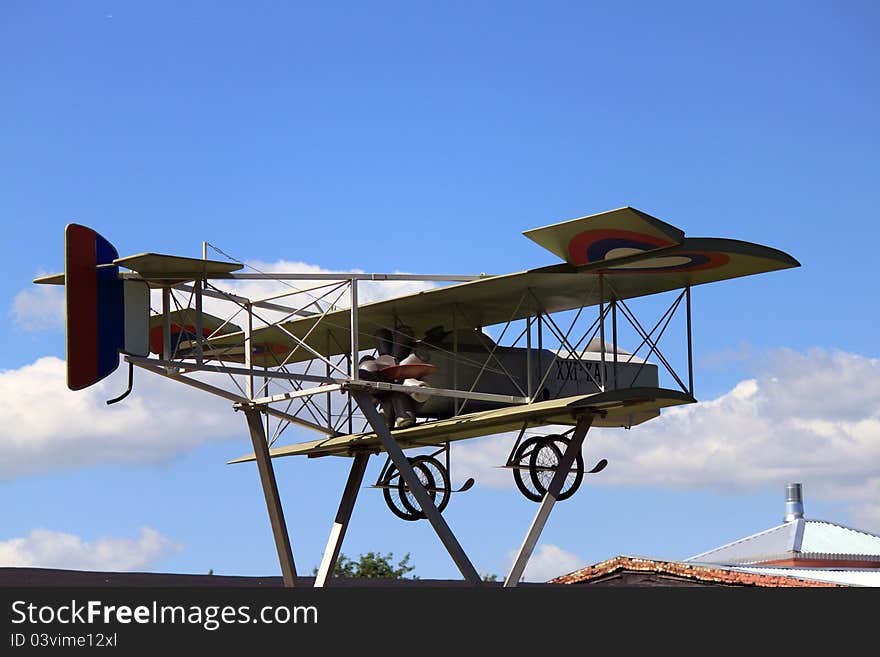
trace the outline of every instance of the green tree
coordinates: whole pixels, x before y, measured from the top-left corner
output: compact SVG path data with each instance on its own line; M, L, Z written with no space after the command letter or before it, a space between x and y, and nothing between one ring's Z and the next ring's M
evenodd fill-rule
M398 579L419 579L415 575L407 577L408 574L415 570L415 566L410 564L410 556L409 552L394 566L393 561L393 552L384 555L374 552L359 555L357 562L340 553L332 577L349 578L375 578ZM317 566L312 571L312 575L317 575Z

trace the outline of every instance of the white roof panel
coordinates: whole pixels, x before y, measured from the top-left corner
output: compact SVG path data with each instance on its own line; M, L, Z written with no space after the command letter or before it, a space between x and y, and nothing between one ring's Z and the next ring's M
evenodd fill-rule
M880 537L872 534L825 521L798 519L772 528L688 558L686 562L725 564L745 564L784 558L814 556L818 558L853 557L876 557L880 561Z
M834 523L809 519L806 523L800 551L804 553L838 554L876 556L880 559L880 536L853 529Z
M719 564L725 564L748 563L790 556L796 537L797 522L786 523L685 559L684 562L693 562Z

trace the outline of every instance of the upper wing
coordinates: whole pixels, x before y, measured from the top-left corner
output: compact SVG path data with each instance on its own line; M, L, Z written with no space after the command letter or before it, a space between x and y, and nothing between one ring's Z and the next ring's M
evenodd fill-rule
M518 273L495 276L358 306L359 347L367 350L375 346L373 334L378 328L394 328L402 323L411 327L416 335L424 335L432 328L452 329L453 315L457 328L480 328L532 316L537 312L552 313L588 306L612 299L627 299L711 282L799 266L794 258L776 249L737 240L710 238L685 238L681 230L632 208L624 208L525 232L528 237L565 259L565 263ZM322 316L304 317L253 331L252 364L266 367L311 360L315 352L328 356L350 353L350 311L344 308ZM119 258L114 255L112 261L102 265L131 268L151 285L168 285L195 279L224 277L241 268L239 264L149 253ZM242 362L244 353L244 331L237 331L209 339L204 355L217 359ZM36 283L64 283L62 274L37 278Z
M466 414L447 419L425 422L406 429L393 430L392 434L402 449L420 447L521 429L525 422L530 428L554 424L573 425L577 414L585 411L597 413L593 427L631 427L658 416L660 408L696 402L693 398L680 391L655 388L628 388L587 395L571 397ZM383 451L381 441L375 433L370 432L322 439L271 449L269 454L273 457L303 455L315 457L329 455L350 456L359 450ZM229 461L235 463L254 460L255 456L251 454Z
M359 347L366 350L375 347L373 334L376 329L405 323L419 336L439 325L450 331L454 313L458 328L473 328L489 326L534 315L537 310L552 313L588 306L612 299L627 299L676 289L798 266L798 262L786 253L767 247L742 241L714 238L683 238L681 243L648 252L580 266L563 264L512 274L491 277L363 305L358 308ZM329 313L321 319L314 317L301 318L253 331L254 362L270 367L285 360L289 363L310 360L313 356L308 350L297 345L300 340L326 357L350 352L350 311L345 309ZM241 360L243 351L243 332L209 340L218 359Z

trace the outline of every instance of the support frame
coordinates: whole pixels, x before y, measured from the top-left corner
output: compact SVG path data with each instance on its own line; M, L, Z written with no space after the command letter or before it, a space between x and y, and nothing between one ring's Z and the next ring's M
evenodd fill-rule
M556 471L545 494L508 574L503 585L506 588L516 587L521 577L538 541L576 457L582 448L584 440L595 416L593 412L586 412L579 417L567 448L561 458Z
M416 474L412 466L395 440L376 409L369 394L354 387L349 392L366 417L373 430L380 439L386 451L416 499L422 511L445 547L466 581L475 586L482 585L482 580L453 533Z
M257 406L249 406L242 409L246 417L255 453L262 487L272 528L274 540L281 568L284 586L290 588L295 587L297 574L295 566L288 532L273 467L271 462L266 435L262 420L262 413Z
M341 548L351 517L361 484L363 480L370 454L369 452L360 452L354 456L352 465L330 534L313 587L320 588L325 587L330 579L338 559Z

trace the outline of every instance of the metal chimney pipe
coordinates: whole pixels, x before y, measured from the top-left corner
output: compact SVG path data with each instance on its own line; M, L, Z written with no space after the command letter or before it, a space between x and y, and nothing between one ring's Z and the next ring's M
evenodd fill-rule
M786 484L786 500L784 522L790 522L804 517L804 512L802 492L802 485L799 483Z

